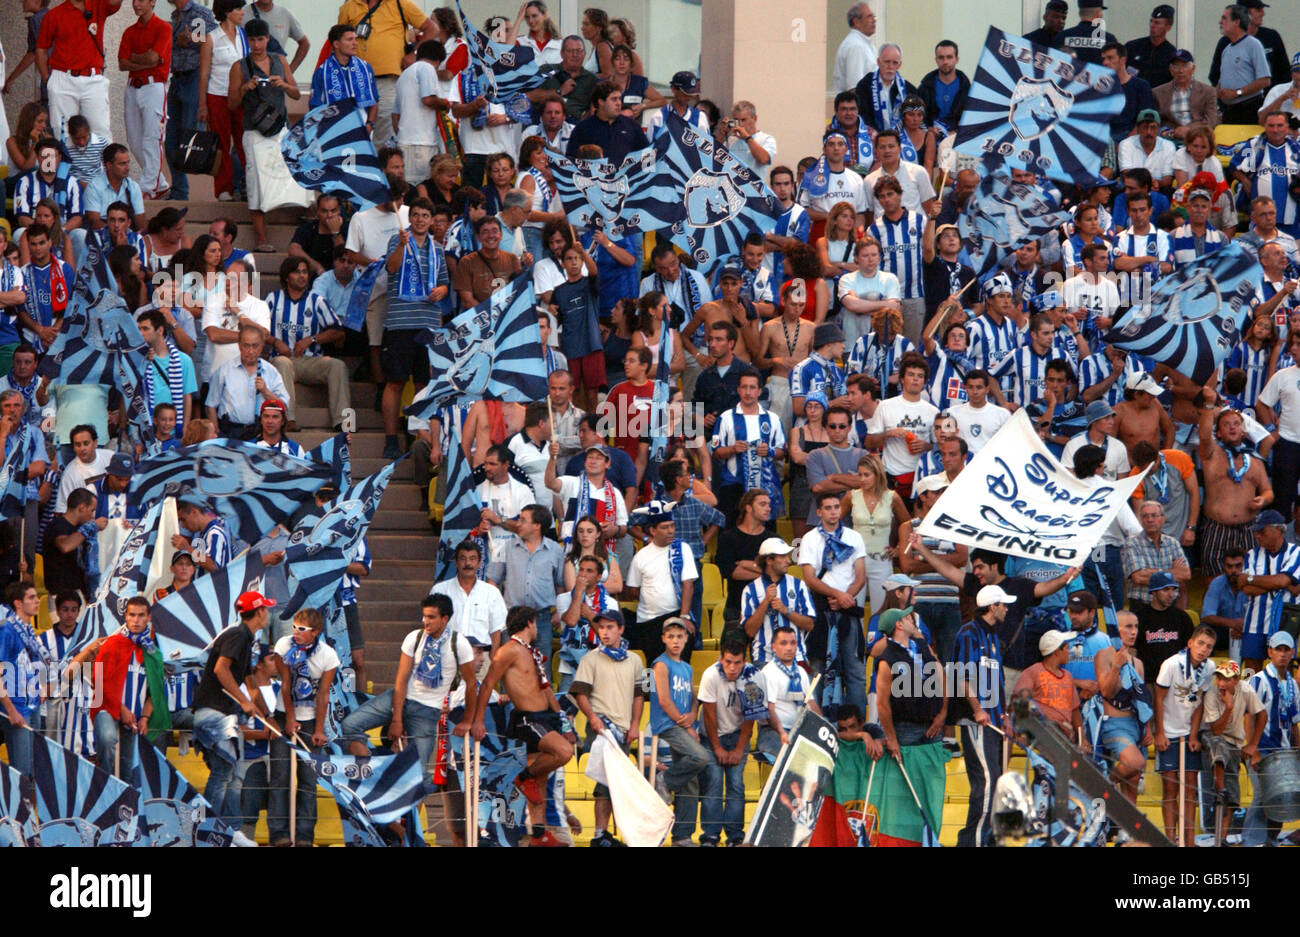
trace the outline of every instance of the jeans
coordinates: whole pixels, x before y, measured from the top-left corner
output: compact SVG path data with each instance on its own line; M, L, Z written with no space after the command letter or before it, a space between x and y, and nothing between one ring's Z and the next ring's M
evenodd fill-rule
M293 841L298 845L313 844L316 819L316 777L312 764L292 753L288 744L277 738L272 738L270 744L270 771L267 816L268 833L271 844L291 841L291 832L289 826L289 789L291 774L291 757L297 760L296 814ZM308 741L315 727L315 719L299 722L299 738ZM284 728L284 714L277 714L276 721L280 728Z
M98 766L106 772L117 776L130 777L132 769L136 734L106 712L102 710L95 715L93 723ZM123 749L119 762L117 755L120 735Z
M242 816L241 831L251 839L254 835L257 822L260 813L269 806L269 786L268 763L266 758L260 758L249 761L241 760L236 769L233 786L239 791L240 812Z
M21 774L32 777L32 742L35 731L35 714L25 715L29 725L33 727L31 731L24 727L17 727L12 725L6 715L0 712L0 735L5 743L8 763Z
M703 835L717 841L725 830L728 843L739 842L743 837L745 799L744 770L748 752L743 752L739 765L719 765L715 757L705 769L705 780L701 787L712 792L712 797L702 792L703 799L700 810ZM726 750L734 749L740 736L738 731L719 736L719 743Z
M1253 792L1252 802L1246 812L1242 833L1242 847L1259 846L1266 843L1275 844L1283 823L1268 819L1260 803L1261 799L1260 779L1257 771L1247 760L1247 769Z
M863 610L855 607L842 614L852 623L843 629L839 637L838 652L839 669L843 685L843 705L857 706L861 713L866 713L866 685L865 640L862 630ZM825 673L828 663L826 658L810 658L808 662L814 677ZM819 704L823 704L826 687L824 680L819 687ZM818 618L824 614L824 606L818 604Z
M180 146L183 131L196 128L199 101L198 74L196 70L185 73L172 73L167 96L167 120L164 150L169 159L170 153ZM188 176L173 169L170 198L186 201L189 196Z
M960 603L928 602L915 602L915 611L929 628L935 644L935 649L940 661L946 663L952 661L956 634L961 626Z
M211 805L215 815L232 822L237 822L240 815L239 788L232 783L237 759L233 741L234 737L227 732L234 729L234 717L204 706L194 712L195 737L203 743L205 761L209 769L209 777L204 790L204 795Z
M660 740L667 744L672 754L672 760L664 775L664 783L668 790L674 792L674 808L675 820L672 833L673 841L690 840L696 830L698 802L701 796L710 797L715 793L707 787L709 781L706 770L712 759L709 751L683 727L674 725L659 733Z
M435 750L440 711L407 698L402 711L402 722L405 733L416 746L419 753L425 780L429 780L431 773L429 762ZM372 728L389 725L393 714L393 691L389 690L384 693L373 697L344 719L341 728L340 742L365 741L365 733Z

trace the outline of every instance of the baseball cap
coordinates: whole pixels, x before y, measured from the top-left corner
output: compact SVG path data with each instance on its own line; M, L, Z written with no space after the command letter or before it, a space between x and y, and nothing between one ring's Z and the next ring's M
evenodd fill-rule
M1292 58L1291 64L1291 68L1293 71L1300 70L1300 52L1297 52Z
M251 612L263 608L271 608L277 606L275 600L268 598L257 591L248 591L241 594L236 601L236 610L241 613Z
M742 279L740 270L734 266L726 266L721 271L719 275L719 281L729 278L738 280Z
M1016 597L1004 591L999 585L987 585L980 589L976 597L976 604L982 608L986 608L996 603L1011 604L1016 603Z
M1269 7L1269 4L1261 2L1263 0L1239 0L1239 5L1240 5L1249 9L1264 9Z
M625 626L625 620L620 609L611 610L598 612L595 616L594 622L603 619L611 621L621 626Z
M1295 639L1288 631L1277 631L1270 637L1268 645L1270 648L1281 647L1286 647L1295 648Z
M111 459L106 471L108 475L119 478L129 478L133 475L134 463L132 459L128 454L119 452L114 454Z
M1173 56L1173 60L1186 63L1194 63L1195 59L1191 51L1189 50L1180 48L1176 50Z
M682 617L670 617L664 621L661 627L661 633L671 627L679 627L690 633L691 627Z
M951 223L946 223L938 226L936 230L936 238L941 235L947 230L952 230L957 232L960 234L958 226Z
M1159 123L1160 119L1159 112L1153 109L1148 108L1140 111L1137 116L1136 123L1139 124L1147 122Z
M892 635L899 621L903 618L913 613L913 605L902 609L889 609L880 614L878 625L878 630L883 634L888 635Z
M1077 631L1060 631L1054 630L1047 632L1040 637L1038 644L1040 655L1045 657L1054 652L1077 636Z
M1175 10L1171 5L1165 4L1161 4L1153 9L1150 18L1154 18L1165 19L1171 22L1175 19Z
M264 413L268 410L277 410L283 414L287 414L287 407L283 402L276 398L269 398L263 402L259 410L259 414Z
M1281 513L1272 509L1268 509L1260 512L1250 528L1252 532L1258 532L1272 526L1285 526L1285 519Z
M602 445L596 444L587 447L583 454L588 454L592 452L598 452L608 460L609 458L609 454Z
M1151 575L1148 585L1148 591L1153 592L1168 588L1179 588L1178 583L1170 572L1162 571L1158 571Z
M1234 678L1240 676L1240 666L1236 661L1229 659L1219 664L1214 671L1215 675L1227 678Z
M787 555L792 552L792 547L779 537L769 537L762 542L759 548L757 556L762 557L770 555Z
M1045 6L1045 11L1068 13L1069 7L1066 0L1049 0Z
M1088 188L1092 189L1116 187L1120 185L1122 181L1118 178L1110 178L1100 175L1098 175L1092 184Z
M1004 273L998 273L984 282L984 292L986 297L1002 294L1009 294L1013 293L1013 286L1010 277Z
M194 565L194 559L190 552L182 550L174 552L170 565L174 565L182 560L187 561L192 565Z
M1125 389L1134 392L1141 391L1158 397L1164 389L1158 385L1147 371L1136 371L1125 380Z
M689 71L684 71L676 72L672 77L670 83L670 87L679 89L689 94L695 94L699 93L699 81L696 75Z
M939 491L948 487L949 482L945 472L939 472L925 476L913 485L913 493L918 496L925 493Z
M1188 196L1189 203L1192 199L1203 198L1209 201L1212 201L1212 197L1209 191L1203 188L1196 188L1191 191Z
M1078 4L1079 10L1092 9L1106 9L1105 5L1099 0L1079 0Z
M1114 415L1114 409L1103 399L1091 401L1085 408L1085 423L1090 426L1093 423L1106 417Z
M905 587L910 587L914 588L922 584L920 581L901 573L893 573L883 581L883 585L888 589L895 589Z
M1093 594L1085 591L1078 591L1071 594L1067 602L1067 609L1071 611L1095 611L1098 606L1096 598Z

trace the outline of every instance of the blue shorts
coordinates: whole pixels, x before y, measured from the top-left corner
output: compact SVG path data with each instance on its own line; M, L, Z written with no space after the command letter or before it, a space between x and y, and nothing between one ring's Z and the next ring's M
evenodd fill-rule
M1240 654L1243 659L1262 660L1267 660L1267 643L1270 636L1257 633L1243 633L1241 641L1241 649Z
M1118 759L1121 752L1130 746L1140 746L1142 731L1135 716L1119 717L1108 716L1102 719L1100 741L1103 752L1113 759Z
M1156 769L1160 773L1171 772L1177 773L1179 767L1179 748L1187 743L1187 736L1176 739L1170 739L1169 747L1163 752L1157 752ZM1188 773L1201 771L1201 752L1187 749L1185 754L1184 767Z

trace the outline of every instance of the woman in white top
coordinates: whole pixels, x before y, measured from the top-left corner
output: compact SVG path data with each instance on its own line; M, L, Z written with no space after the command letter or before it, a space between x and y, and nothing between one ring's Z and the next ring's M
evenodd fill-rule
M583 37L592 49L583 63L583 68L597 75L600 80L607 80L611 74L611 60L613 44L608 37L609 16L602 8L587 8L583 14L580 31Z
M213 13L219 25L218 30L207 35L200 51L199 88L206 95L200 97L197 118L219 137L218 164L214 173L214 189L220 201L231 201L234 194L234 174L230 155L233 147L242 168L245 160L242 144L243 133L242 110L231 110L228 99L230 73L235 63L249 54L249 47L241 24L244 17L243 0L214 0Z
M900 496L888 487L886 475L880 457L868 453L859 459L857 471L863 487L851 490L841 497L844 516L862 537L867 552L866 561L867 584L872 613L878 613L882 608L885 596L884 580L894 572L893 564L897 551L898 528L911 518Z
M683 347L679 337L667 322L672 305L664 294L656 290L650 290L638 300L639 321L632 340L632 347L647 347L653 358L649 374L652 379L658 379L661 359L669 362L669 376L675 376L685 369Z
M566 217L552 175L544 139L541 135L524 138L519 154L518 166L520 170L514 184L531 197L529 213L523 228L526 250L536 258L543 256L542 228L549 221L563 221Z
M521 6L515 22L507 31L505 42L509 43L513 42L531 49L535 54L534 60L540 66L561 64L561 38L558 28L549 16L546 4L540 0L529 0ZM526 20L529 33L519 38L520 27Z
M209 305L225 304L227 293L226 278L221 267L221 246L219 241L210 235L203 235L196 239L190 253L189 265L190 271L186 274L185 293L180 304L197 322L201 322L205 308ZM200 329L196 329L194 356L198 383L208 383L210 366L209 357L210 349L206 334Z

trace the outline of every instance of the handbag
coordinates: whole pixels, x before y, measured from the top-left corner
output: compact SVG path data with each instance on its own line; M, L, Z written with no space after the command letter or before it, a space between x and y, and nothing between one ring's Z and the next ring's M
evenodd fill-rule
M182 133L178 147L168 153L168 159L173 171L186 174L212 175L220 148L220 139L216 133L208 130L201 123L198 129L186 130Z
M286 124L286 113L284 108L266 99L259 93L253 100L251 108L245 107L244 128L254 130L266 137L276 137ZM255 90L260 91L267 79L255 73L250 55L241 61L241 73L245 80L256 77L260 86Z

